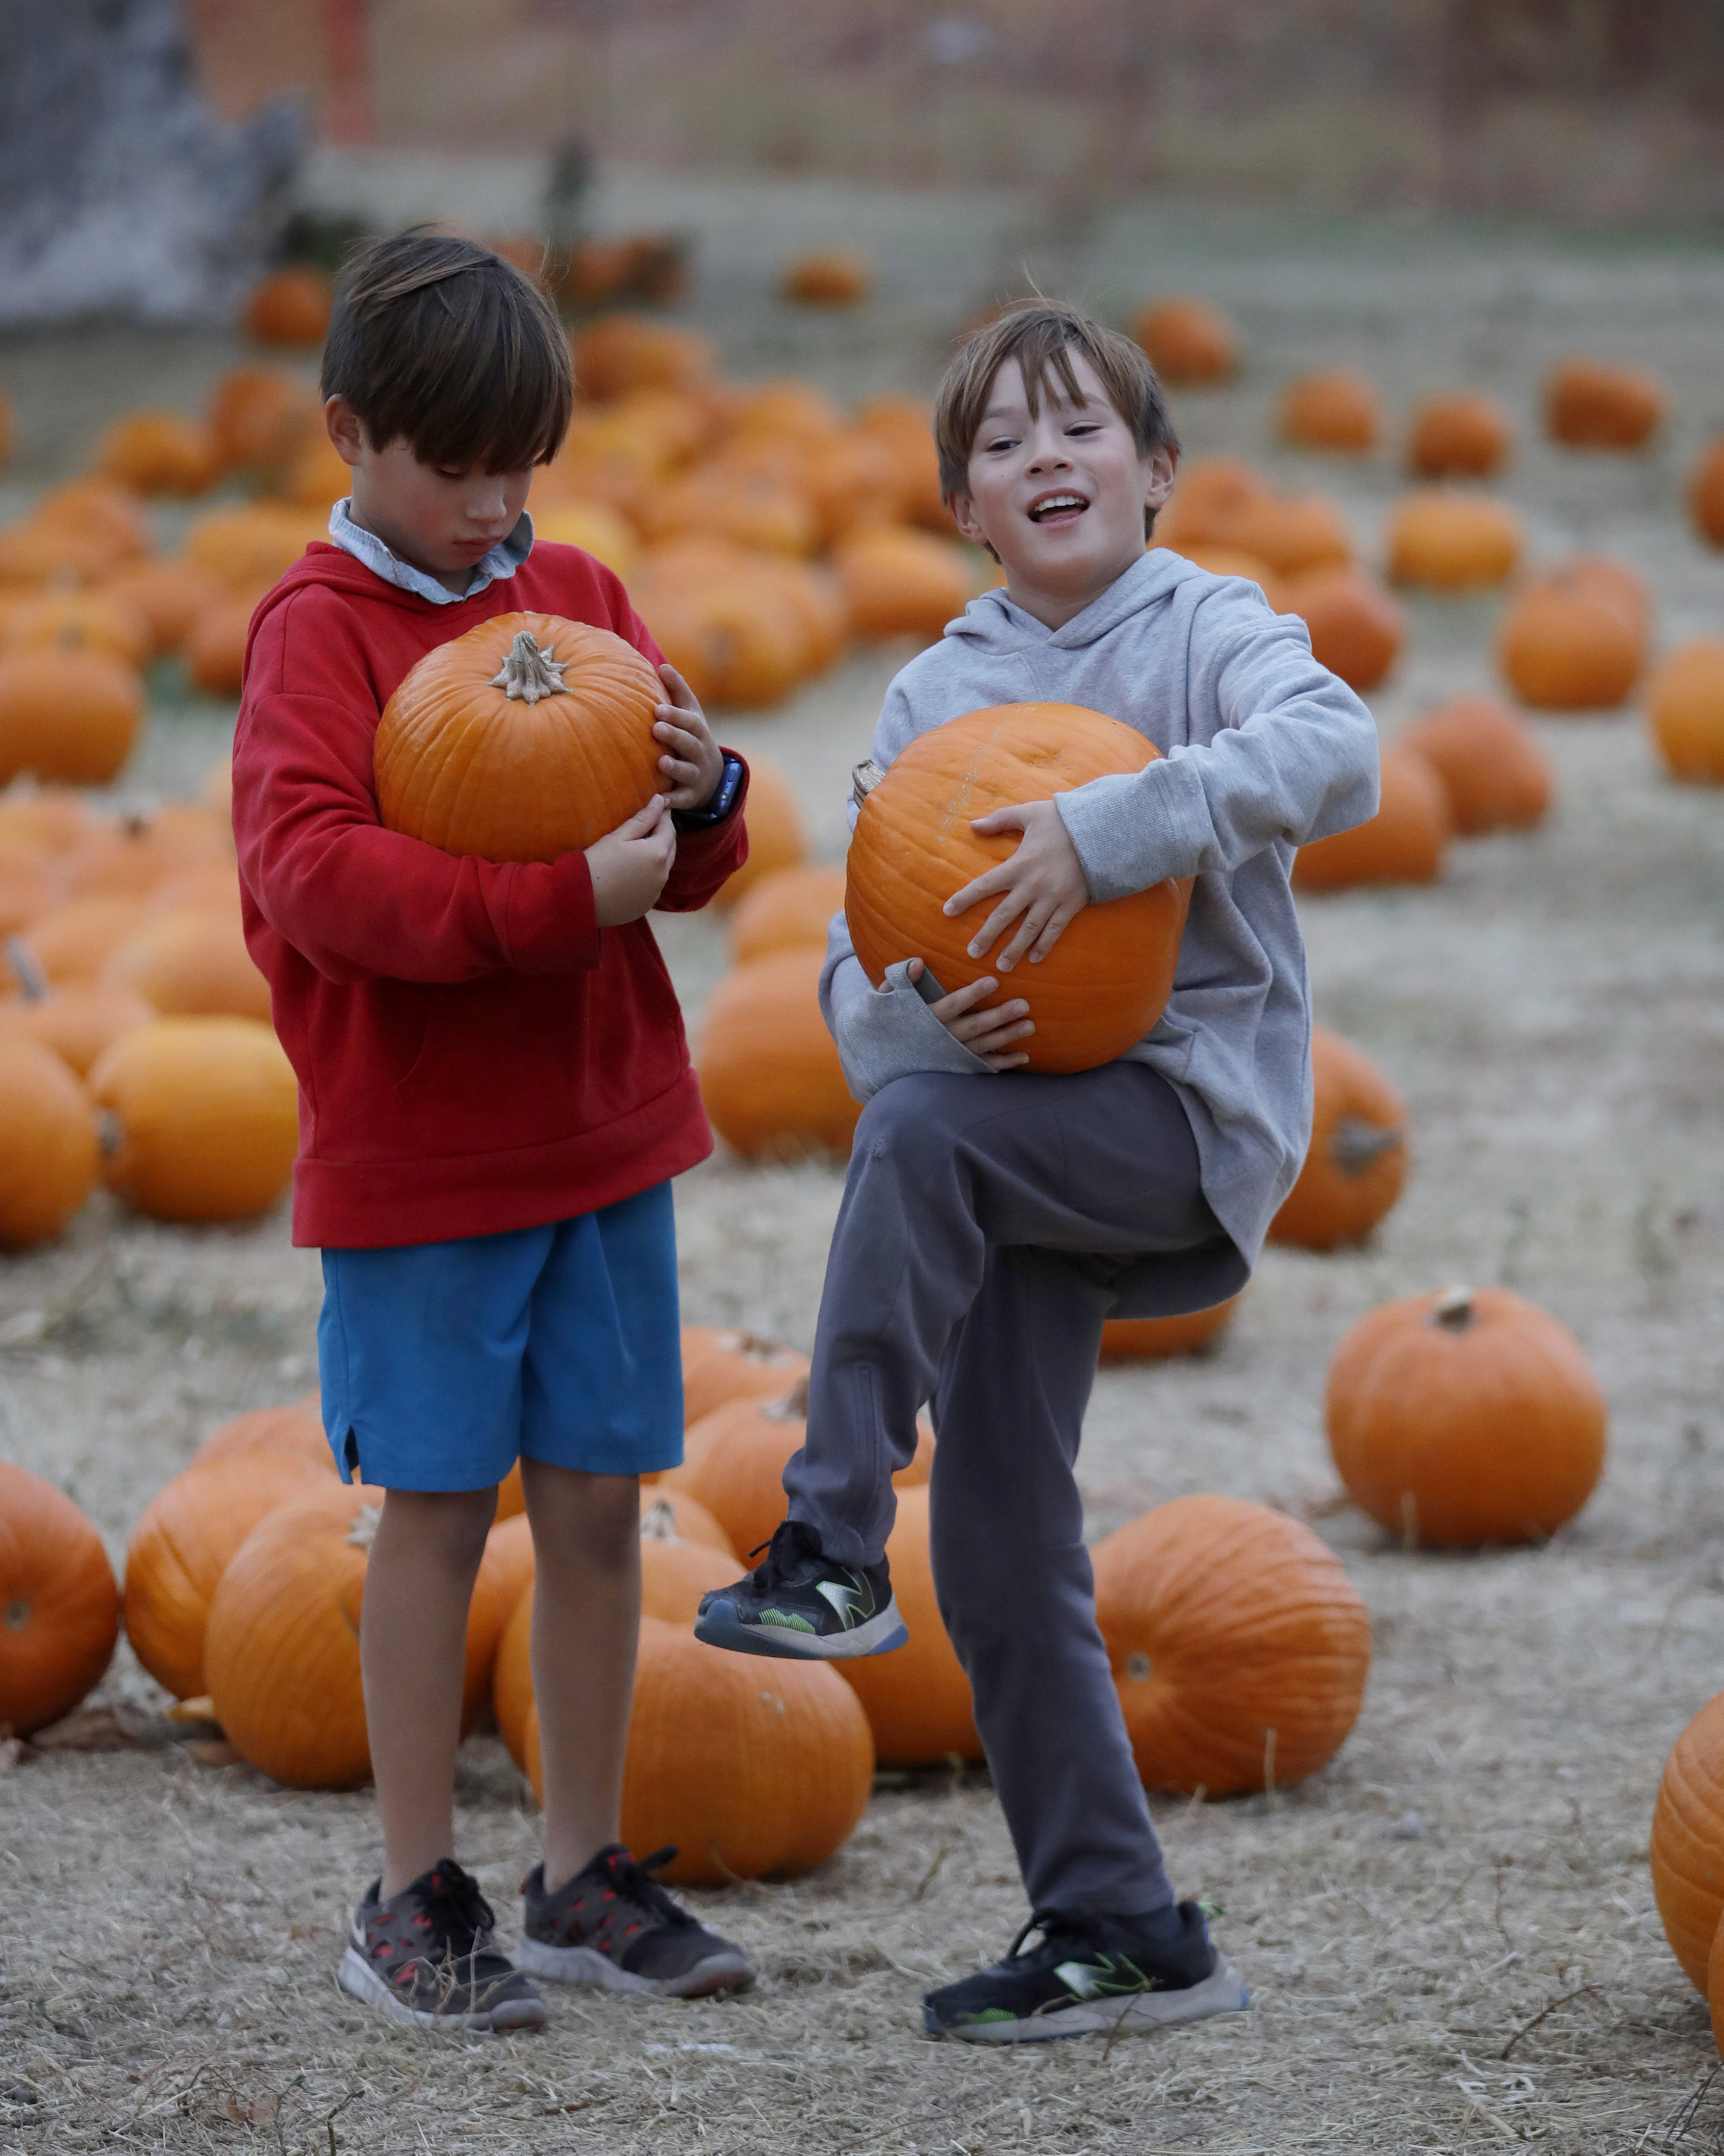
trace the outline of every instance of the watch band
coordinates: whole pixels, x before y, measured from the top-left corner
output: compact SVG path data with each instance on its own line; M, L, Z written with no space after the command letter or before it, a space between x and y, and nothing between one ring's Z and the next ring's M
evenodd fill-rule
M678 832L692 832L711 829L726 819L735 806L745 770L742 759L725 751L720 779L706 806L699 808L672 811L673 825Z

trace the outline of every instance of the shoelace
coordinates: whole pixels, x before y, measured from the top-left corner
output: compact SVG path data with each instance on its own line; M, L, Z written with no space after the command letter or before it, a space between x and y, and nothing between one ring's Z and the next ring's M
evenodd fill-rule
M1057 1941L1064 1938L1081 1942L1088 1928L1082 1919L1072 1913L1052 1909L1034 1911L1016 1936L1005 1959L1018 1958L1030 1934L1039 1932L1043 1938L1042 1947L1032 1950L1032 1955L1056 1947Z
M756 1545L746 1553L750 1561L764 1549L767 1554L752 1575L757 1589L765 1592L787 1584L799 1565L819 1554L818 1547L806 1528L800 1522L781 1521L767 1543Z
M653 1875L677 1855L676 1845L667 1845L643 1859L618 1856L610 1859L609 1870L619 1896L646 1907L672 1928L693 1928L696 1920L677 1903Z
M423 1911L430 1924L432 1942L442 1952L455 1958L467 1958L480 1951L480 1941L494 1928L495 1912L481 1894L475 1880L458 1866L440 1866L431 1876L422 1898Z

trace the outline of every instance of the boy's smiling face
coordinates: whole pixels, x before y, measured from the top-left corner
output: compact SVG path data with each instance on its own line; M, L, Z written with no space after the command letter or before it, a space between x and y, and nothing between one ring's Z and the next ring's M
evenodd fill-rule
M526 506L533 468L500 474L447 468L419 461L405 439L395 439L379 449L371 445L360 420L344 398L332 396L325 408L326 428L336 449L353 470L353 519L383 542L399 558L430 574L455 593L464 592L473 569L486 552L510 535Z
M1082 396L1075 403L1052 369L1042 382L1038 413L1032 413L1018 360L1004 361L994 379L967 465L969 494L951 496L952 511L966 539L991 547L1003 565L1012 599L1052 627L1058 627L1087 607L1145 552L1145 510L1160 508L1172 488L1176 460L1166 449L1140 453L1131 429L1110 401L1084 354L1068 346L1067 353Z

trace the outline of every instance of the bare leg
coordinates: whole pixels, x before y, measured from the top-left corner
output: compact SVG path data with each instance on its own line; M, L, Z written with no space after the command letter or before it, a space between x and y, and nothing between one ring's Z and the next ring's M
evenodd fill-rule
M520 1467L537 1561L530 1655L541 1741L545 1821L544 1883L548 1892L555 1892L602 1848L620 1840L620 1801L640 1625L641 1576L638 1477L588 1474L522 1458Z
M389 1491L368 1563L361 1619L361 1661L369 1741L384 1845L381 1897L389 1899L453 1852L454 1758L458 1745L469 1604L497 1499L493 1488L461 1493Z

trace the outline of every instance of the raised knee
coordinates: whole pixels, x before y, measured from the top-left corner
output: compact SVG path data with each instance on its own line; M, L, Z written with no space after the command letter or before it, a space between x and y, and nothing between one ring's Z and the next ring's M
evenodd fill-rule
M931 1074L915 1073L893 1080L866 1104L853 1140L853 1154L913 1171L923 1165L934 1166L949 1159L952 1141L942 1096L952 1081Z

